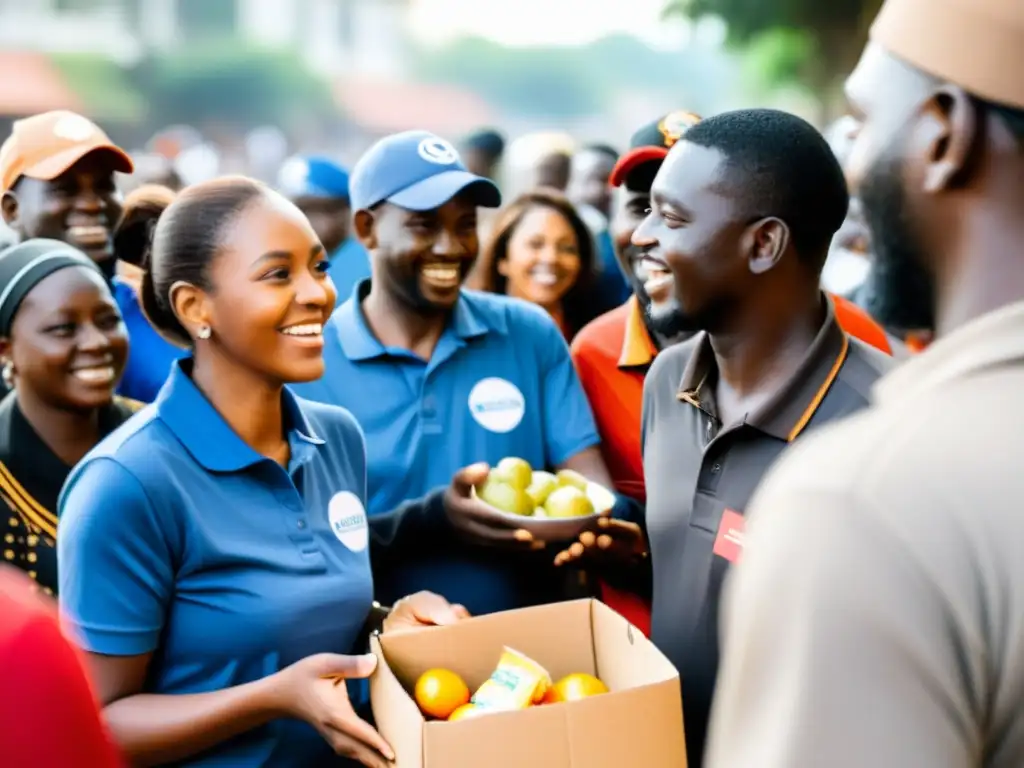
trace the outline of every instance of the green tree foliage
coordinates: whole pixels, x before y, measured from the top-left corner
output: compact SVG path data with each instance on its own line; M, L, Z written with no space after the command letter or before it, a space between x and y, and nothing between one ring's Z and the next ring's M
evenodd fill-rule
M854 66L865 41L869 26L883 0L669 0L665 15L683 14L694 20L709 15L721 17L728 24L730 42L752 48L754 62L765 68L767 79L793 79L811 88L826 100L834 95L837 84Z

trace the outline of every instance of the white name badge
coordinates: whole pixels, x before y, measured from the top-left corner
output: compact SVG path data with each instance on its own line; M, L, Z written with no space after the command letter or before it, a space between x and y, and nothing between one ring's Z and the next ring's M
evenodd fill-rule
M491 377L480 380L474 387L469 394L468 405L471 415L478 424L489 431L497 433L506 433L516 428L521 422L525 413L525 399L521 391L511 382L501 378Z
M342 491L333 496L329 503L328 511L330 527L334 534L343 545L351 551L358 552L364 551L368 545L368 527L366 514L363 505L356 495L347 491Z

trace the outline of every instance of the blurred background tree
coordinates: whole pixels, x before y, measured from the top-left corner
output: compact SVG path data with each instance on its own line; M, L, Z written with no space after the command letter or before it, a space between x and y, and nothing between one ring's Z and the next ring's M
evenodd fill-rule
M680 104L698 112L709 112L721 107L721 93L734 87L739 74L735 59L713 49L694 44L682 50L659 51L628 35L609 35L585 46L508 47L482 38L463 38L438 49L419 50L415 69L419 78L425 81L453 83L486 95L488 100L509 112L525 116L568 117L607 110L622 92L652 91L663 93L666 111Z
M213 124L242 127L274 123L288 129L290 121L328 119L336 113L328 84L314 74L291 53L264 49L228 40L200 42L145 60L134 71L139 90L148 96L151 107L150 121L154 124Z
M665 10L666 16L683 15L695 20L707 16L716 16L726 21L729 41L746 49L750 71L767 87L775 87L792 82L798 83L817 95L821 105L823 122L841 111L841 83L855 65L866 40L870 24L882 4L882 0L705 0L669 0Z

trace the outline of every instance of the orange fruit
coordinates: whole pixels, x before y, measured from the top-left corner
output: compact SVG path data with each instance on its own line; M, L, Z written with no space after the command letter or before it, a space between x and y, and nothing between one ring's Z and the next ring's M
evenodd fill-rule
M440 719L447 719L455 710L469 702L470 692L467 685L458 674L446 669L435 668L424 672L416 682L414 693L415 700L425 715Z
M607 686L595 676L584 673L573 673L563 678L554 684L547 693L544 699L545 704L574 701L609 692Z
M471 703L460 705L448 718L449 722L472 718L483 714L483 711L475 705Z

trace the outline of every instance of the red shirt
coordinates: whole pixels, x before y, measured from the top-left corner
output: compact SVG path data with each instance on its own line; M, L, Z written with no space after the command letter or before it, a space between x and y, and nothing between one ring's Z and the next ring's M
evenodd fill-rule
M0 733L0 763L11 768L122 768L124 764L101 722L98 705L85 674L83 660L78 652L61 633L54 604L38 595L29 579L17 571L0 569Z
M578 333L571 346L572 357L593 412L601 438L601 450L616 490L643 503L646 499L641 450L641 415L644 378L658 351L649 335L637 300L632 296L625 304L595 319ZM850 335L890 355L892 348L887 334L864 310L843 298L831 295L837 322ZM648 635L650 625L649 605L636 596L602 585L602 595L605 602Z

